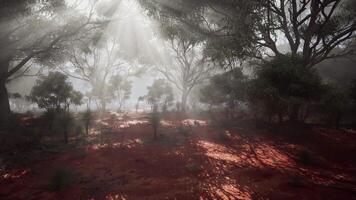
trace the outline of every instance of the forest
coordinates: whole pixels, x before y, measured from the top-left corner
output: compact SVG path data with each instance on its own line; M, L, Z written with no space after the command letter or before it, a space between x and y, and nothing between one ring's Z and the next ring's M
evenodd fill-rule
M0 0L0 200L45 200L49 199L68 200L143 200L186 200L323 199L356 199L356 0Z

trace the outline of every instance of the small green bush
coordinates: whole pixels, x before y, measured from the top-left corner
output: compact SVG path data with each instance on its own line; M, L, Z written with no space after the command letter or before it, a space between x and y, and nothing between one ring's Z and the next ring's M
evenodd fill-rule
M151 113L149 120L153 129L154 133L154 139L156 139L157 138L158 130L160 123L161 119L160 115L156 109L152 112L154 113Z
M223 131L219 133L218 139L223 142L226 142L231 141L231 134L227 131Z
M50 180L50 189L53 190L60 190L68 188L71 186L73 181L72 178L73 177L71 172L67 169L59 169L57 170L56 170Z
M315 163L313 157L310 152L309 152L305 150L304 150L300 152L299 152L298 156L298 160L301 164L306 165L310 165Z
M297 176L294 175L293 177L292 175L288 181L288 184L293 187L302 187L306 185L306 182L304 180L303 181L301 177Z
M84 124L86 131L87 133L87 130L94 120L95 117L93 112L89 109L87 109L82 115L82 120Z
M179 134L181 134L185 136L189 136L192 132L192 131L191 127L187 127L182 125L177 127L178 130L177 130Z
M191 163L189 164L188 164L185 166L186 170L192 173L198 173L201 169L199 165L195 163Z

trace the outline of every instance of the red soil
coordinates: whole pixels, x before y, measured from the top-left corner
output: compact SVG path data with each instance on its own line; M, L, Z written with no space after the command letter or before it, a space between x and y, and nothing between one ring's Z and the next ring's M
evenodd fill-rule
M211 127L201 122L184 121L186 125L190 123L192 127L189 135L185 136L177 131L177 121L164 122L160 132L165 135L160 137L156 142L152 140L152 129L139 118L126 119L125 123L116 118L112 117L98 122L97 128L83 144L37 162L24 169L16 169L9 171L0 178L0 199L33 199L37 200L46 199L114 199L194 199L351 199L355 197L356 169L355 160L356 146L356 134L347 132L326 130L322 128L313 128L305 142L289 142L288 137L277 137L269 132L264 132L248 128L223 130ZM49 190L48 184L56 170L65 168L71 172L72 183L69 188L57 191ZM308 151L313 157L313 165L304 165L298 161L298 152ZM219 136L226 131L223 138ZM101 130L102 134L94 134Z

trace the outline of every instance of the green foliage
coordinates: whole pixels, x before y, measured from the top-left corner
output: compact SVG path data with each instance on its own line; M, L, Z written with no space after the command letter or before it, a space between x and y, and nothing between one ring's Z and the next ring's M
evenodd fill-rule
M35 86L33 87L30 95L30 99L34 102L37 103L40 108L43 108L49 111L57 110L55 111L68 110L70 105L70 104L79 105L81 104L82 94L74 90L71 84L67 79L69 78L63 74L59 72L50 72L47 76L43 76L38 79Z
M351 100L350 98L347 90L336 86L334 85L330 85L330 84L325 86L324 90L324 94L322 96L320 103L323 112L327 119L325 120L327 121L329 125L333 125L337 127L339 126L341 120L343 115L351 108Z
M318 99L322 92L322 86L320 77L313 69L305 67L301 58L297 56L280 56L264 63L261 67L257 68L256 74L256 78L252 80L249 90L249 99L251 103L261 107L264 113L270 116L275 114L282 115L286 113L291 120L297 120L299 115L299 109L304 104Z
M217 106L222 105L227 108L228 112L227 113L229 118L233 118L235 111L239 106L242 103L246 101L246 92L248 83L248 79L242 72L240 68L237 68L222 74L217 75L211 78L210 82L208 85L201 89L200 94L200 98L201 102L208 104L211 106Z

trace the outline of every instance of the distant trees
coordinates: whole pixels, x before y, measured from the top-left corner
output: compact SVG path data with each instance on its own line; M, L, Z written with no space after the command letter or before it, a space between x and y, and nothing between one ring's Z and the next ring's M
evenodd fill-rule
M118 111L121 112L123 107L124 106L126 101L130 98L132 86L132 82L124 78L124 77L120 75L116 75L112 77L111 77L109 85L109 90L113 98L117 104L118 106Z
M167 45L170 52L173 58L172 62L166 63L160 63L156 68L166 79L176 87L181 94L181 104L180 109L184 112L186 111L187 103L192 90L210 76L214 66L203 57L202 46L202 41L199 35L193 34L179 28L177 26L174 22L168 22L162 26L164 35L167 40Z
M125 101L129 98L131 91L131 84L127 77L137 75L138 70L124 62L120 57L120 50L118 42L114 39L111 39L102 35L97 39L98 35L94 35L89 41L81 43L81 48L72 48L70 61L75 73L71 74L69 69L61 69L67 74L71 76L85 81L90 84L91 88L89 95L97 101L101 111L106 111L107 104L111 102L115 99L117 100L120 111Z
M42 1L28 0L14 1L6 0L0 2L0 30L0 49L1 53L0 58L0 108L3 112L0 112L0 127L9 119L10 110L6 84L11 81L27 73L33 63L37 63L47 67L63 61L66 56L68 46L71 46L76 39L84 37L82 35L93 30L105 27L110 16L106 16L96 13L96 3L86 2L90 11L85 13L76 11L76 4L71 4L63 0L55 0L51 1L47 0Z

